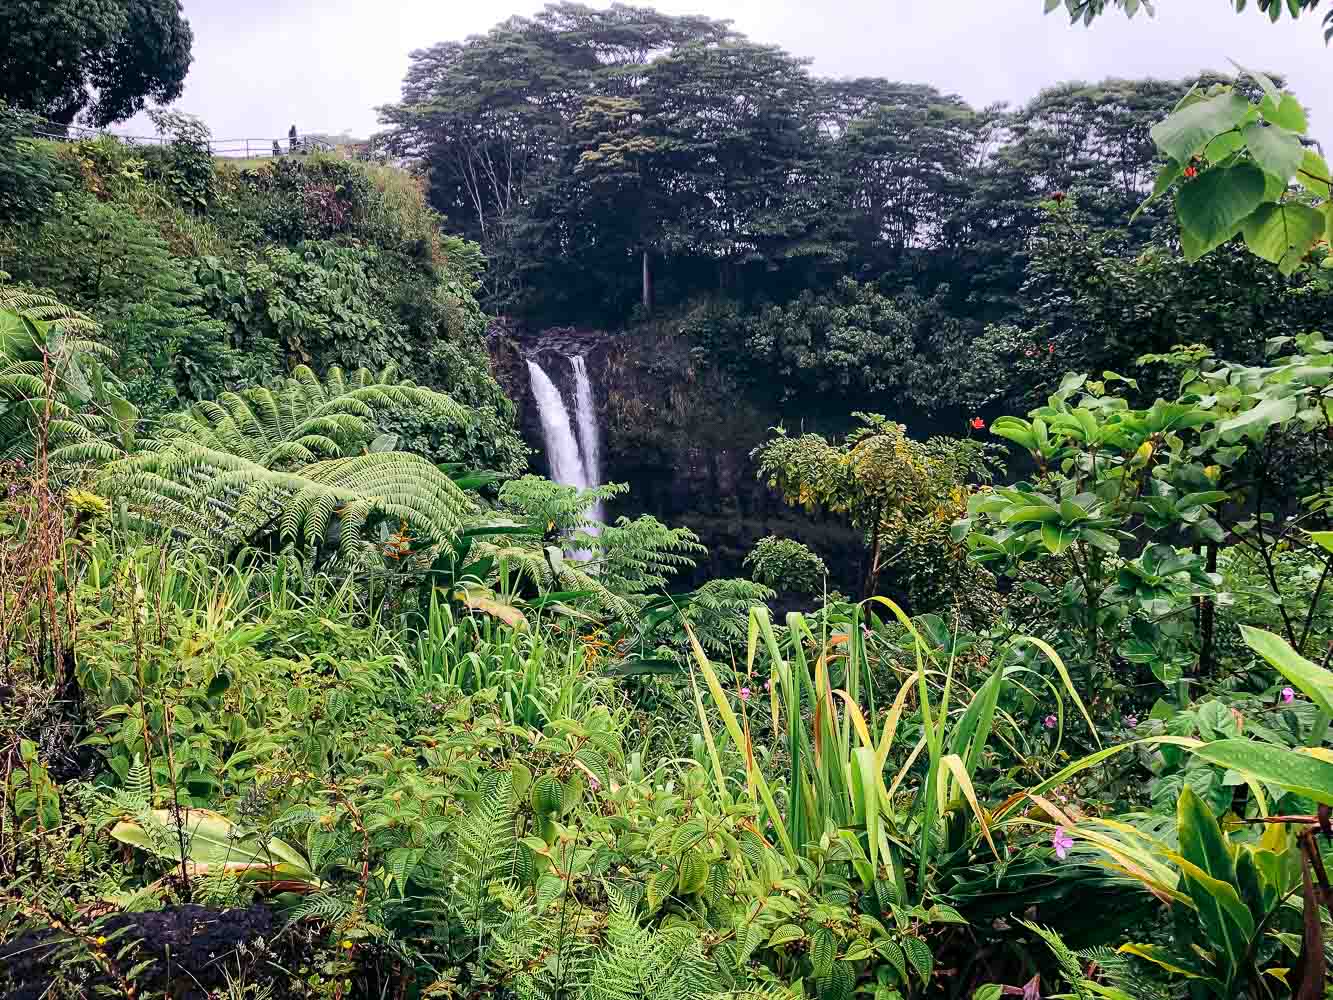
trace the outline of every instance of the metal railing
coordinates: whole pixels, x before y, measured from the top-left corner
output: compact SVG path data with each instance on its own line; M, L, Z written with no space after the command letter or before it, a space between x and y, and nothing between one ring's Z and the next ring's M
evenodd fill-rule
M288 135L274 138L209 139L208 146L209 155L220 158L247 159L306 154L313 152L334 152L339 148L339 144L317 135L293 138ZM104 138L110 138L129 145L158 146L170 145L172 139L162 136L139 136L88 128L74 125L61 125L46 119L38 119L37 127L31 130L31 136L56 141L75 141ZM347 146L358 147L365 144L347 142Z

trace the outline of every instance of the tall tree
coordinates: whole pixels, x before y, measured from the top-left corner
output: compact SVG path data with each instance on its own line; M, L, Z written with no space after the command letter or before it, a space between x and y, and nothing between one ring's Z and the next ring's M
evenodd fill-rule
M0 6L0 37L4 37L5 57L0 62L0 98L62 124L70 124L81 111L92 125L99 127L131 117L150 102L169 103L180 96L191 59L193 35L178 0L8 0Z

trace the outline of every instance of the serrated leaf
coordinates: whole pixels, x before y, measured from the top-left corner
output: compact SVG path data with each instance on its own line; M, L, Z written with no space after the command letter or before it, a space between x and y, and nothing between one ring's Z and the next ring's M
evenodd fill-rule
M786 922L775 929L768 942L768 947L777 947L793 941L802 939L805 935L803 929L798 925Z
M828 976L836 955L836 944L832 933L827 927L820 927L812 934L810 957L813 971L816 978L823 978Z
M903 943L908 958L922 980L923 984L928 986L934 963L934 959L929 947L922 939L914 937L906 937Z

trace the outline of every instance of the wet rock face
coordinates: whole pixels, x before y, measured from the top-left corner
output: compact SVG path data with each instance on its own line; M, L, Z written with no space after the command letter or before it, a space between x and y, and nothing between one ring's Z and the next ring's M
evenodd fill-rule
M551 328L533 332L504 321L493 322L488 338L498 379L515 402L521 434L533 450L532 470L549 476L542 432L524 361L536 359L567 399L573 400L572 368L564 358L582 354L594 389L602 433L603 482L628 483L630 491L609 505L608 516L651 514L668 524L690 526L710 550L690 579L679 579L682 588L721 576L747 576L742 561L757 540L769 534L799 539L820 554L829 566L833 585L849 593L855 588L863 552L862 538L839 521L793 508L757 477L751 451L766 438L780 415L758 410L699 362L683 340L661 333L616 334L579 328Z
M550 476L550 467L545 451L540 421L525 361L534 360L543 368L566 400L574 400L573 372L568 357L584 356L599 411L605 411L606 391L603 377L607 355L615 338L606 332L572 327L547 328L534 332L504 318L493 320L487 332L487 341L497 379L516 406L516 417L523 439L533 451L530 464L533 471L544 476ZM620 481L607 477L608 482Z

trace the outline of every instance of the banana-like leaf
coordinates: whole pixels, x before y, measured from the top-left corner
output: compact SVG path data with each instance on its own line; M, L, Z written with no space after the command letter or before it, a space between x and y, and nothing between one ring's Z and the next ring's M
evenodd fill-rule
M110 831L113 838L176 864L185 862L192 872L201 873L222 869L264 877L270 873L291 880L319 884L303 854L279 838L261 839L257 834L241 834L228 818L211 810L181 808L180 812L181 826L178 836L175 811L165 809L153 810L151 814L154 821L162 826L166 836L153 837L140 823L128 820L119 821ZM179 846L183 835L186 856L182 859ZM158 841L166 844L165 850Z
M1250 648L1277 670L1317 704L1325 712L1333 716L1333 672L1320 667L1300 654L1278 635L1259 628L1242 625L1241 630L1243 637Z

